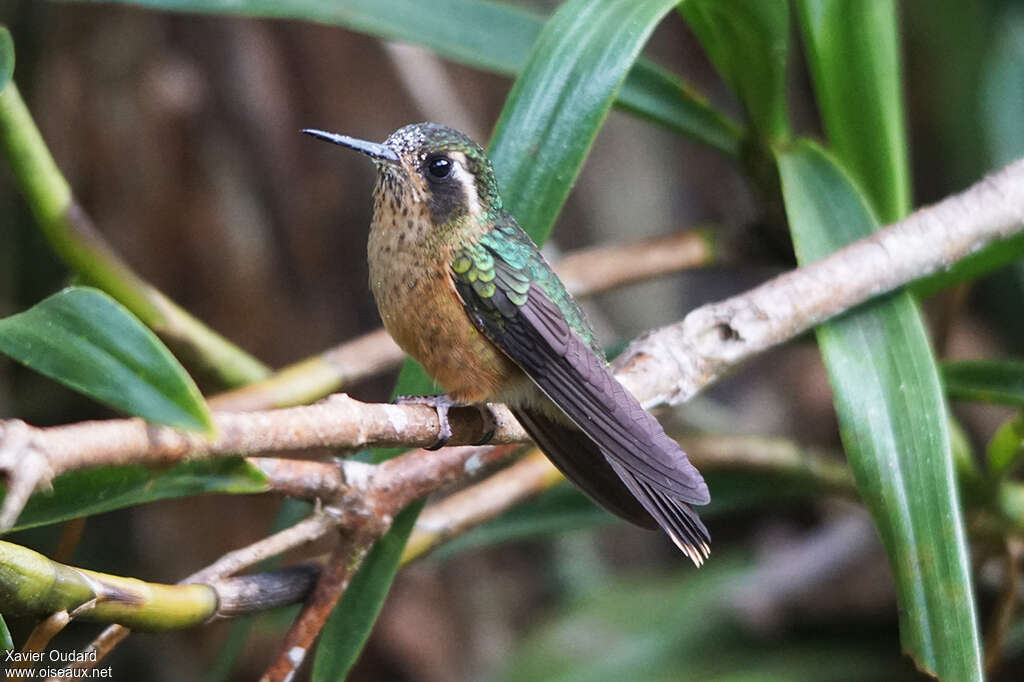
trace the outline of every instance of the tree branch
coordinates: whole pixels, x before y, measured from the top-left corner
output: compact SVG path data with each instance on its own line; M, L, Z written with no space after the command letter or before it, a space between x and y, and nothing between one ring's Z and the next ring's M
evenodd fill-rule
M681 403L748 358L799 335L826 320L878 296L950 266L991 243L1019 233L1024 225L1024 158L987 177L964 192L918 210L903 219L816 262L784 274L738 296L693 310L683 321L648 333L635 341L614 363L621 381L648 405Z
M617 376L646 406L683 401L753 355L800 334L820 322L915 279L944 268L997 239L1008 237L1024 228L1024 163L1023 159L982 180L967 191L924 209L815 263L781 275L744 294L694 310L683 321L649 333L634 342L614 364ZM232 454L255 455L326 447L345 449L392 445L423 446L434 441L438 427L435 411L425 406L366 404L338 394L316 405L242 414L220 414L214 417L218 435L211 440L134 420L113 420L39 429L15 421L0 424L0 470L7 471L10 491L34 490L55 475L73 469L123 463L164 463L192 457ZM477 443L485 428L477 410L452 410L453 444ZM525 441L525 434L506 409L497 408L495 443ZM24 501L11 494L5 502L2 521L9 525ZM34 464L32 470L22 470L21 462Z

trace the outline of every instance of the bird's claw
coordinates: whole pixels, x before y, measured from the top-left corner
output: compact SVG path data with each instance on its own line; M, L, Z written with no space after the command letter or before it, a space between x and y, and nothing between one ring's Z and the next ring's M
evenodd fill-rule
M439 426L436 442L424 449L432 451L437 450L447 445L452 435L452 431L448 416L449 409L460 404L446 395L428 395L424 396L410 395L402 395L395 399L396 404L415 404L428 406L434 408L437 414ZM475 406L480 410L484 433L483 437L472 445L479 446L488 444L495 434L497 427L497 420L489 404L483 403Z
M483 403L478 405L483 423L484 436L480 439L472 444L475 446L487 445L492 440L497 428L497 420L489 403Z
M448 417L449 409L458 404L446 395L429 395L425 396L403 395L396 398L395 403L400 404L418 404L433 407L436 412L439 424L437 438L434 443L424 449L431 451L435 451L447 445L452 435L452 431Z

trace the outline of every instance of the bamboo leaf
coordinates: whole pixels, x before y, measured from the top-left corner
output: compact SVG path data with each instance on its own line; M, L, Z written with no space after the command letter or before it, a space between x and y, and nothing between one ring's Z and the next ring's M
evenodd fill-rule
M992 361L978 360L945 363L942 368L942 376L947 394L951 399L1011 405L1024 408L1024 362L1008 360Z
M770 142L778 142L790 136L786 105L786 78L789 36L789 5L785 0L686 0L680 4L680 10L717 70L741 100L754 127L762 138Z
M13 41L10 33L5 26L0 25L0 93L2 93L5 87L12 77L15 63L15 55Z
M490 146L505 205L539 244L544 241L593 140L629 70L654 27L673 5L675 0L569 0L551 17L533 46L529 59L507 100ZM373 548L326 625L313 669L314 681L343 679L355 661L375 621L391 583L419 508L418 504L401 513L391 531ZM427 379L407 366L399 380L398 393L423 392Z
M4 652L13 649L13 642L7 625L2 615L0 615L0 652Z
M441 56L469 66L508 75L518 75L523 69L531 49L545 22L545 17L511 4L486 0L432 0L428 3L399 0L239 0L229 3L211 3L207 0L116 0L122 3L164 10L296 19L344 27L367 34L426 47ZM717 111L677 77L647 61L641 59L634 66L618 97L620 107L735 157L739 152L740 128Z
M161 472L143 466L121 466L75 471L59 476L53 481L53 491L37 492L31 496L13 530L17 530L59 522L159 500L210 493L244 494L266 492L268 483L266 477L261 471L241 457L181 462Z
M894 0L798 0L796 6L819 107L832 151L866 194L879 217L886 223L899 219L910 210L910 181L901 82L896 10Z
M102 291L86 287L73 287L54 294L30 309L0 320L0 351L28 367L116 409L151 421L185 429L212 431L213 426L204 400L191 378L156 336L127 310Z
M1024 234L1018 234L991 244L969 255L952 265L949 269L941 271L918 280L910 284L910 288L919 298L926 298L942 290L962 282L974 280L1008 266L1021 267L1020 261L1024 254ZM1007 301L1008 305L1012 306L1013 302Z
M986 449L986 457L989 474L992 479L997 480L1005 477L1014 471L1024 455L1024 413L1019 413L1003 422L993 435Z
M997 31L991 42L983 67L981 84L982 112L983 118L979 125L985 136L988 155L994 165L1005 165L1024 155L1024 7L1017 3L1006 3L996 21Z
M818 328L817 337L830 376L843 442L861 495L884 542L898 590L902 643L919 667L946 680L982 680L981 654L963 524L951 448L946 409L937 370L919 312L910 294L901 291L866 305ZM785 204L800 264L813 261L879 228L866 200L825 151L810 143L802 142L778 153Z

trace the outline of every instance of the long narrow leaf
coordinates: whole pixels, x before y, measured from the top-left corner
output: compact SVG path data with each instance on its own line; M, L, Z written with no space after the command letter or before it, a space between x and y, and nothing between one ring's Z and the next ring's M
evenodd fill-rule
M966 400L1009 405L1024 407L1024 362L1007 360L995 361L975 360L946 363L942 368L942 375L947 394L952 400Z
M996 22L996 32L989 47L983 68L981 85L982 117L978 124L985 136L987 152L993 166L1008 164L1024 155L1024 7L1019 3L1005 3Z
M789 6L787 0L686 0L680 4L680 10L718 71L741 100L751 121L761 138L771 142L777 142L789 137L789 128L786 106L786 80L789 34Z
M181 462L163 471L135 465L107 467L71 472L55 478L52 491L36 492L28 501L13 530L17 530L49 524L160 500L211 493L248 494L266 492L268 485L266 476L257 468L241 457Z
M866 193L878 216L885 222L897 221L910 209L910 185L906 135L900 81L900 63L894 0L799 0L796 4L819 107L833 152Z
M2 93L5 87L12 77L15 63L15 55L13 41L9 32L5 26L0 25L0 93Z
M0 617L0 652L4 652L13 649L13 642L7 625L1 614Z
M0 352L49 377L125 413L184 429L212 430L212 423L204 400L190 377L157 337L126 309L103 292L86 287L64 289L26 311L0 320Z
M671 8L676 0L570 0L551 18L534 45L529 59L507 100L489 150L497 172L505 204L536 241L543 243L595 136L629 70L654 27ZM419 509L419 504L399 515L394 527L373 549L326 625L314 666L314 679L320 681L344 679L363 646L393 579L403 549ZM424 390L423 374L407 366L399 380L398 393L412 393Z
M400 0L239 0L229 3L212 3L207 0L118 0L123 3L166 10L298 19L339 26L388 39L424 46L444 57L469 66L509 75L521 72L544 23L544 17L510 4L480 0L432 0L428 3ZM619 96L619 104L624 108L732 156L739 154L740 129L674 76L642 59L635 64Z
M818 327L817 335L831 382L844 445L861 495L883 539L897 585L903 645L921 668L947 680L982 680L981 657L965 537L941 384L920 314L910 294L902 291L861 307L838 320ZM868 204L834 161L814 144L803 142L778 154L784 197L799 262L811 262L879 228Z

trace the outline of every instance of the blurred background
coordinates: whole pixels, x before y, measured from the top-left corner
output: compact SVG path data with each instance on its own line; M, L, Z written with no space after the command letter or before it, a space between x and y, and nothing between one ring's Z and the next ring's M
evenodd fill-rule
M313 126L378 141L406 123L431 119L461 128L485 144L512 81L454 64L426 52L336 28L293 22L172 14L115 6L0 0L0 22L10 27L17 49L16 79L61 169L98 228L135 270L198 317L273 367L288 364L380 325L366 281L365 246L374 169L362 158L302 137L298 129ZM478 534L402 570L352 680L718 679L892 680L921 678L900 654L894 593L882 548L864 512L853 503L804 495L760 504L749 480L720 480L723 501L707 517L716 549L707 567L695 572L661 536L617 524L563 488L515 512L505 528ZM602 295L588 302L604 341L613 348L647 329L680 319L691 307L739 292L794 264L780 227L727 158L613 110L552 233L552 253L706 225L721 233L723 264ZM1024 112L1024 3L905 0L899 6L916 207L957 191L997 166L1024 155L1024 125L1006 112ZM281 502L267 497L215 496L158 503L88 519L70 564L171 583L268 532ZM828 383L813 339L806 338L757 360L665 420L677 430L783 437L808 447L841 453ZM266 667L295 611L250 618L244 631L225 621L187 632L132 636L110 659L117 680L253 679ZM1024 315L1006 304L1024 301L1024 267L1016 265L972 288L941 296L927 306L942 357L1020 356ZM66 284L68 274L39 234L6 168L0 168L0 316L25 309ZM101 407L0 357L0 413L43 426L111 415ZM644 54L683 76L724 110L741 115L678 14L668 15ZM820 135L807 72L796 58L790 72L791 113L800 131ZM1007 412L974 406L958 412L974 441L984 443ZM1019 679L1024 670L1024 630L1013 630L996 679ZM565 506L565 522L551 532L529 527L529 515L544 505ZM22 532L12 539L52 555L63 529ZM983 624L996 597L986 573L995 570L979 557L975 565ZM350 388L361 400L387 400L394 375ZM100 627L78 623L65 636L68 647L91 640ZM12 621L16 645L32 623ZM530 8L549 13L555 2L532 2ZM197 377L205 392L219 389L208 378Z

